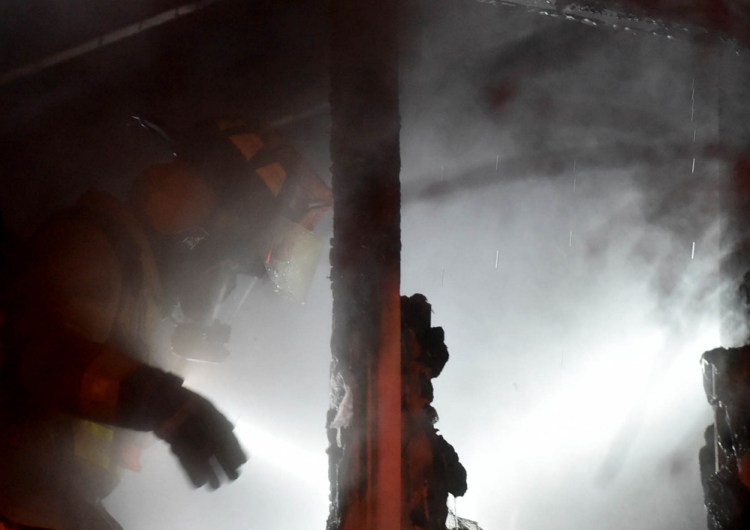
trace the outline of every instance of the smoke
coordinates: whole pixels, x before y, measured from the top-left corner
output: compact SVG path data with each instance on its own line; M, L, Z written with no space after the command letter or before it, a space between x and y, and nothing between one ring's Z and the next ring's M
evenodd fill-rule
M483 523L487 528L503 528L513 513L519 528L587 528L605 509L649 513L653 520L641 528L686 528L682 523L670 522L668 508L674 499L665 499L664 484L688 491L693 503L693 515L702 511L695 452L701 439L700 422L709 418L703 401L698 356L718 341L716 299L700 292L716 264L717 248L714 231L697 240L698 254L691 260L691 247L681 249L687 270L674 269L679 277L668 308L660 297L657 276L662 252L644 261L632 249L647 242L667 255L676 253L669 232L655 230L641 217L639 196L633 187L610 194L586 192L588 179L582 179L573 240L564 219L570 214L562 185L546 181L513 183L499 186L495 195L477 193L439 205L414 206L405 210L404 290L429 293L435 312L435 322L445 327L451 360L436 384L436 407L442 418L438 425L457 449L469 472L469 494L459 501L460 513ZM643 480L635 470L651 475L649 501L664 503L664 508L647 510L635 496L620 493ZM607 528L632 528L630 518L619 524L607 517ZM671 476L673 459L680 467L679 477ZM430 241L427 246L408 245L408 241Z
M438 426L456 448L469 474L469 493L457 502L458 514L478 521L486 528L540 529L547 528L706 528L697 461L703 425L712 420L701 391L700 353L718 344L719 234L718 185L725 169L705 152L717 136L716 92L709 78L717 65L691 44L533 19L523 12L462 4L452 13L431 14L437 23L424 30L405 79L404 133L403 292L424 292L433 304L435 324L444 326L451 359L435 386Z
M455 503L458 515L479 521L485 529L697 529L705 526L696 454L711 413L702 395L699 353L718 344L718 283L719 237L716 184L724 169L703 148L716 139L716 95L709 80L714 63L696 59L693 45L571 25L485 4L411 4L406 14L402 87L403 230L402 293L424 292L434 307L434 324L444 326L451 359L434 387L439 429L455 447L468 472L469 492ZM240 481L209 496L189 491L163 447L145 477L134 478L109 501L115 514L132 528L199 527L202 520L221 520L223 528L323 528L328 484L321 463L325 441L322 427L326 408L330 296L323 266L306 307L279 306L268 292L249 302L234 340L230 364L195 371L187 381L229 411L252 457ZM289 131L325 175L327 119L316 116ZM149 501L161 494L158 509ZM131 506L150 507L136 514Z
M234 322L230 358L221 364L193 363L184 370L186 386L210 397L235 425L235 431L250 458L238 480L211 493L191 489L167 447L158 442L145 453L143 469L138 473L127 473L121 485L107 500L107 507L125 527L145 530L168 528L198 529L209 525L229 529L264 528L287 529L324 527L328 511L328 496L325 415L328 405L328 369L330 357L330 297L325 267L321 266L306 305L281 299L266 286L256 285Z
M403 294L425 293L434 308L433 325L444 326L451 359L434 387L439 430L456 449L468 472L469 492L456 505L458 515L479 521L485 529L696 529L705 527L696 454L711 413L702 395L699 355L718 344L719 223L717 190L726 169L709 154L717 136L716 62L695 44L584 26L472 1L439 2L405 2L402 76ZM325 460L331 301L326 263L320 266L306 305L289 304L262 287L254 290L234 323L231 358L222 365L195 365L186 371L188 385L215 401L234 423L251 457L239 481L212 493L191 490L167 447L155 440L138 475L128 472L106 504L127 529L202 528L298 530L325 526L328 488ZM39 86L1 130L9 137L20 121L36 119L43 110L75 101L82 110L50 113L32 128L43 152L34 166L34 148L10 173L19 184L29 174L39 175L24 197L42 189L57 200L90 183L122 192L133 168L156 153L122 132L119 124L131 111L169 115L177 125L224 113L257 113L266 118L296 114L326 98L324 4L317 5L312 19L304 11L254 3L228 24L217 10L203 39L187 39L178 30L131 44L117 52L129 60L121 72L105 74L101 85L72 76L59 92ZM317 114L283 127L322 176L328 174L328 118ZM187 61L178 50L199 47ZM325 239L331 228L326 222L318 231ZM84 99L109 89L108 97Z

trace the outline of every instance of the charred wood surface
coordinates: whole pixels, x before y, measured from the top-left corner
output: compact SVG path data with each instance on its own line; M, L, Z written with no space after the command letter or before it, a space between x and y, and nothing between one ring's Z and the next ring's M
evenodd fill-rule
M400 172L398 86L397 3L393 0L356 2L331 0L331 150L334 203L334 234L331 253L333 302L333 331L332 344L334 373L340 376L348 394L347 401L352 410L346 418L340 418L340 453L332 449L332 505L328 529L372 530L399 527L401 516L400 470L401 420L399 281L400 267Z

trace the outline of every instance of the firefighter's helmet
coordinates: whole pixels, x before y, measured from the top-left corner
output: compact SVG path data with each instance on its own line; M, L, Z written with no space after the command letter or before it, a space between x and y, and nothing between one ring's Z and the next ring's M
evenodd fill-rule
M322 251L322 241L313 231L321 218L332 206L331 190L289 143L274 129L262 123L239 120L220 120L199 126L179 136L170 137L159 127L138 117L139 123L168 141L174 153L173 162L151 166L136 182L130 196L136 207L154 231L170 240L172 259L170 271L184 321L191 331L179 334L182 339L187 336L216 336L209 331L218 324L219 307L236 283L236 275L242 273L269 279L276 290L300 301L304 300ZM206 333L195 331L200 326L206 327Z

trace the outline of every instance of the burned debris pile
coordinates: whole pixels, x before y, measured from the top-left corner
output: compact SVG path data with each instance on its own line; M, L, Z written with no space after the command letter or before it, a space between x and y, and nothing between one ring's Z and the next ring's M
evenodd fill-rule
M402 343L403 395L404 491L411 528L444 530L448 513L447 502L448 494L461 497L467 490L466 473L454 449L438 432L434 425L438 419L437 411L432 407L433 395L432 379L439 376L449 357L442 327L431 327L431 306L422 294L401 298L402 320Z
M704 388L708 400L714 409L714 423L705 430L705 446L699 451L699 463L709 530L738 530L750 528L750 345L737 348L717 348L702 355Z
M412 530L447 530L446 522L449 518L448 495L461 496L467 491L467 474L454 449L438 432L435 426L439 416L432 405L433 393L432 380L441 373L449 357L442 327L431 327L431 306L423 295L417 294L410 297L401 296L402 439L402 528ZM354 419L359 409L354 402L356 380L335 358L332 372L331 407L328 413L327 427L329 443L329 476L331 483L331 506L327 529L334 530L341 528L348 502L347 484L357 483L351 477L357 471L346 460L348 447L352 442ZM452 528L456 528L454 515Z

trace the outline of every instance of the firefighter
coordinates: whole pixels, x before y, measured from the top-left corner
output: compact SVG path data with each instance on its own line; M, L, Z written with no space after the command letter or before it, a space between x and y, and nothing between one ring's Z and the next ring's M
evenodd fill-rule
M153 166L136 180L126 201L92 189L73 206L51 217L27 244L7 297L0 378L8 383L0 390L0 513L14 522L63 530L120 529L100 502L116 487L122 468L138 469L141 441L134 431L150 431L168 444L194 486L219 487L224 479L235 480L246 458L228 420L205 398L185 387L176 373L182 363L159 342L159 325L166 314L180 322L174 347L185 346L186 329L205 347L219 347L228 340L227 325L218 322L218 308L242 272L269 278L278 290L303 297L316 249L311 229L330 204L329 190L273 132L253 130L245 122L219 121L199 143L197 133L180 142L177 159Z

